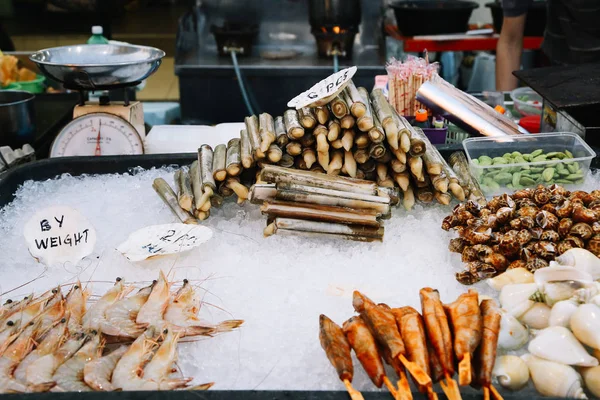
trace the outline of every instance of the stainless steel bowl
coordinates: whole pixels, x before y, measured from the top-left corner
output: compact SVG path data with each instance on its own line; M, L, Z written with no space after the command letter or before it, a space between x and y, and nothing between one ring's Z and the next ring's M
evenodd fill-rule
M61 83L68 89L79 90L113 89L137 84L151 75L158 69L165 54L164 51L151 47L121 44L107 44L103 45L79 45L58 47L38 51L29 57L36 64L44 75Z

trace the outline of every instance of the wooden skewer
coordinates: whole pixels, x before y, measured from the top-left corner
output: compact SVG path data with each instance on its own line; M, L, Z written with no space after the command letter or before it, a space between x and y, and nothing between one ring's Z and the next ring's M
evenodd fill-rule
M399 353L398 357L399 361L404 365L411 375L419 385L424 386L431 385L431 379L422 369L419 365L415 363L410 361L403 355Z
M445 377L446 382L440 381L440 385L445 393L449 400L462 400L462 399L457 382L446 372Z
M395 399L397 396L397 391L393 384L386 375L385 377L384 375L383 380L384 384L390 392Z
M470 385L472 379L471 362L471 353L467 353L463 355L463 359L459 362L458 369L458 377L459 385L464 386Z
M401 367L399 372L400 378L398 382L398 392L396 398L398 398L404 400L412 400L412 395L409 384L408 379L406 374L402 368Z
M490 400L490 391L489 387L484 387L483 389L484 397L483 395L484 400Z
M434 391L433 390L432 386L427 386L427 395L429 400L438 400L438 396L436 392Z
M352 400L364 400L364 398L360 392L353 388L349 380L345 379L343 382L346 387L346 389Z
M492 384L491 386L490 384L489 389L491 392L492 398L495 400L504 400L503 397ZM485 391L485 388L484 389Z

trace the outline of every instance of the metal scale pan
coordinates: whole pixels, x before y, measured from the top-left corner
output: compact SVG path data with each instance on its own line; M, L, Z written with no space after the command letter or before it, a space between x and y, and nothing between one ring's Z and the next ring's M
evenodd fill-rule
M79 91L112 90L136 85L154 73L160 65L162 59L165 55L164 51L151 47L123 44L103 44L99 45L77 45L52 48L41 50L32 54L30 58L40 69L44 75L63 84L66 89Z

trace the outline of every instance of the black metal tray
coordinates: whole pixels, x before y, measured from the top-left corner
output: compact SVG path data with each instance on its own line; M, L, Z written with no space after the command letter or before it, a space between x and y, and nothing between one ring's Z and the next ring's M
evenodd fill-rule
M171 165L190 165L196 158L196 153L176 154L129 156L75 157L47 159L26 164L9 171L0 181L0 208L8 204L14 199L14 195L20 185L28 180L41 181L54 178L66 173L76 176L86 174L100 174L125 173L136 167L147 169ZM250 391L211 390L199 392L187 391L153 392L122 392L58 393L49 393L0 395L1 399L53 400L185 400L348 400L350 396L344 391L268 391L254 390ZM366 400L390 400L389 392L362 392ZM437 146L442 156L447 157L454 151L462 151L461 144ZM515 394L503 396L507 400L542 400L542 396L522 395ZM482 400L482 394L465 393L461 396L465 400ZM600 168L600 158L596 157L592 163L591 169ZM414 399L425 400L426 396L420 393L413 393ZM440 399L445 397L440 391ZM594 149L599 155L600 149Z

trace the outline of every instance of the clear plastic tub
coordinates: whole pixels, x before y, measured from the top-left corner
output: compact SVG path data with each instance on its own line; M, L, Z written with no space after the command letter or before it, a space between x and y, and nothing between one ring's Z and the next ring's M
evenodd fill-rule
M513 101L514 107L522 116L542 115L543 98L536 92L532 89L528 87L523 87L513 90L510 94L510 96Z
M592 159L597 155L576 133L547 133L547 134L523 135L504 137L481 137L464 139L463 144L469 163L471 173L477 180L486 196L494 196L528 187L536 187L540 184L547 185L556 183L571 189L575 188L584 181L588 173Z

